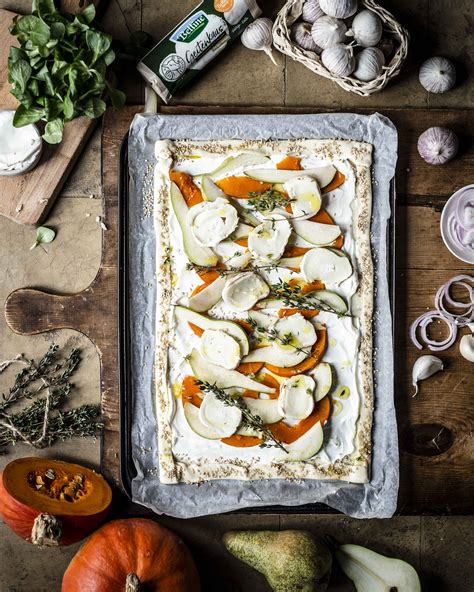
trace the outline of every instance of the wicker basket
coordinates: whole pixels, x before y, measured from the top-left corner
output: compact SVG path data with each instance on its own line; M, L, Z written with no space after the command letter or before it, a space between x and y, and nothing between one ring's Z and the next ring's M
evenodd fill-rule
M344 89L362 96L368 96L383 89L391 79L397 75L407 55L409 39L409 32L399 24L391 14L372 0L359 0L361 6L374 12L381 18L384 32L394 39L396 50L389 63L384 68L380 76L369 82L360 81L353 77L339 77L330 72L322 63L320 58L316 53L302 49L293 42L290 35L291 26L301 16L304 0L289 0L278 14L273 27L273 44L278 50L303 64L317 74L334 81Z

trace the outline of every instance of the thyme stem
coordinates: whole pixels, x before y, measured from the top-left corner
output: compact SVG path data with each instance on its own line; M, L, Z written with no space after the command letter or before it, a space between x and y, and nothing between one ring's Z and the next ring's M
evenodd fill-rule
M288 452L281 442L275 438L272 432L264 423L260 416L253 414L239 396L235 398L231 396L223 389L214 384L196 379L195 384L199 387L202 392L212 393L220 401L229 406L235 406L241 410L243 419L242 424L247 427L251 427L261 432L264 437L265 435L265 441L269 440L275 444L273 445L283 450L286 454Z

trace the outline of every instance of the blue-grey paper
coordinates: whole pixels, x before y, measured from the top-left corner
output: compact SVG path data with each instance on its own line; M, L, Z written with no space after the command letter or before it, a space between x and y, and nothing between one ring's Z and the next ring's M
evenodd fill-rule
M398 442L393 387L393 343L388 278L389 273L387 241L391 188L394 179L397 156L397 132L390 120L378 114L367 116L352 114L322 114L318 115L137 115L131 125L129 140L130 201L129 208L129 260L132 366L132 452L137 474L132 483L133 500L159 513L185 518L226 512L239 509L275 505L294 506L322 502L335 509L357 518L388 518L396 511L399 477ZM154 142L165 138L198 140L225 139L344 139L367 142L373 145L373 200L371 243L375 269L374 360L374 388L375 402L371 480L366 484L351 484L339 481L304 480L299 482L280 480L249 481L217 480L199 484L161 484L159 480L157 438L154 403L155 277L155 255L154 222L149 208L153 183Z

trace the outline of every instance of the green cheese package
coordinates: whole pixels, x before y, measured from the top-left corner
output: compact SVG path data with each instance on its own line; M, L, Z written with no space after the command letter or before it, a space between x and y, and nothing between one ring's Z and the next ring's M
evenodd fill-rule
M255 0L204 0L154 47L137 65L138 70L159 96L167 103L180 90L185 86L210 62L244 31L246 27L260 15L261 11Z

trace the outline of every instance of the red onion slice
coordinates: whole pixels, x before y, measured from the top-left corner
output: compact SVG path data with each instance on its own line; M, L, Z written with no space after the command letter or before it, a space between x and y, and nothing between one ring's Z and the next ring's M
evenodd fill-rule
M452 278L442 286L438 290L435 297L435 304L436 310L426 312L419 316L412 324L410 328L410 336L415 346L419 349L423 349L422 341L431 351L441 351L451 346L455 341L457 336L458 328L466 325L474 321L474 277L466 274L462 274ZM427 330L428 325L435 319L445 322L449 329L450 333L444 340L437 341L428 337ZM453 298L450 293L450 289L455 283L466 289L470 298L470 302L461 302ZM446 309L445 300L447 304L453 307L462 309L463 313L452 313ZM419 329L421 340L417 338L417 330Z
M412 324L410 330L410 336L413 342L418 349L423 349L423 346L417 338L416 332L419 327L422 340L428 347L431 351L441 351L451 346L455 341L457 334L457 326L438 311L428 311L416 319ZM427 327L434 319L438 319L446 323L449 329L450 333L448 337L441 341L434 340L428 337L427 332Z

